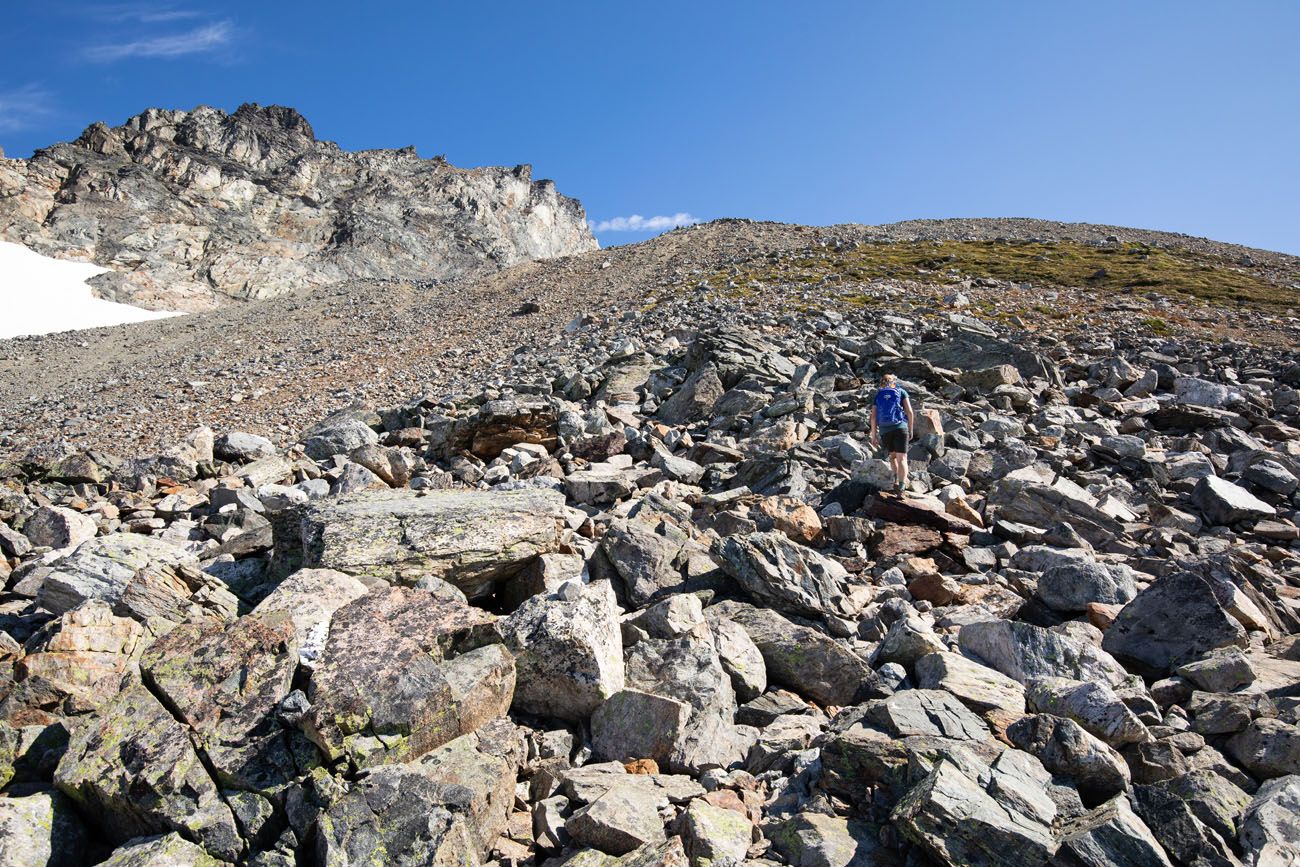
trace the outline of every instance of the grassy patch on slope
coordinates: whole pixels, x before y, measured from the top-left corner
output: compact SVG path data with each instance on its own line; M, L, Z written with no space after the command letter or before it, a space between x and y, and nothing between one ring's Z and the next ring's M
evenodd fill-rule
M1178 249L1156 248L1141 244L1090 245L1077 242L928 241L905 243L868 243L851 250L818 252L786 257L770 256L717 272L708 281L714 286L733 282L743 291L749 281L815 283L828 277L861 282L883 278L910 279L943 284L966 278L988 278L1052 286L1074 286L1114 292L1149 291L1219 303L1243 303L1273 308L1295 306L1298 293L1265 280L1227 260Z

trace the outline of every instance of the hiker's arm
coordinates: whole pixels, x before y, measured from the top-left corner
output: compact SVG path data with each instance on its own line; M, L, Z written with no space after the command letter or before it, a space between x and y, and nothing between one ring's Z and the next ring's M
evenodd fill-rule
M870 413L870 440L873 446L877 445L878 440L877 419L877 410L873 402Z
M910 402L910 398L904 398L903 405L903 409L908 422L908 437L909 441L914 438L914 413Z

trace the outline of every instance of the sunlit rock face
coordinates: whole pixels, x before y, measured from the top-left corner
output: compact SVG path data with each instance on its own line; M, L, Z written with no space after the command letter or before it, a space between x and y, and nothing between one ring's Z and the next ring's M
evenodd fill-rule
M38 151L30 160L0 160L0 237L56 257L89 260L112 270L93 281L99 297L155 309L194 311L213 308L234 299L256 299L351 279L443 280L466 273L596 249L581 203L559 194L550 180L532 180L530 166L458 169L440 158L421 159L412 148L350 152L317 138L308 122L292 108L247 104L231 114L206 106L187 111L150 109L115 128L95 122L77 140Z

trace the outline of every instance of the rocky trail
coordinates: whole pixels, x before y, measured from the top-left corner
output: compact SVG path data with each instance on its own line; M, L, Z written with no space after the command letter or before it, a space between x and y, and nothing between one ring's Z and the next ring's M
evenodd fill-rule
M463 283L357 283L145 325L5 344L4 393L42 389L4 406L8 462L0 465L0 863L138 865L825 865L1286 865L1300 860L1300 372L1294 310L1266 303L1208 305L1162 291L1035 283L939 266L884 275L877 227L806 229L729 221L677 232L643 245L518 266ZM1047 259L1169 240L1115 238L1111 230L992 222L917 240L934 225L901 227L896 245L963 243L956 257L1042 244ZM919 411L908 489L899 495L866 438L868 401L882 373L897 374ZM1290 287L1292 261L1208 248L1197 253L1255 286Z

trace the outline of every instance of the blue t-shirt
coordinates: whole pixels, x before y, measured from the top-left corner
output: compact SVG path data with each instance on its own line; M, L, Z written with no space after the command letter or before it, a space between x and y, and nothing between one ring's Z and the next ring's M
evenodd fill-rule
M874 405L876 409L877 426L881 429L888 429L907 425L907 419L903 407L904 402L909 398L904 389L895 386L880 388L874 396Z

